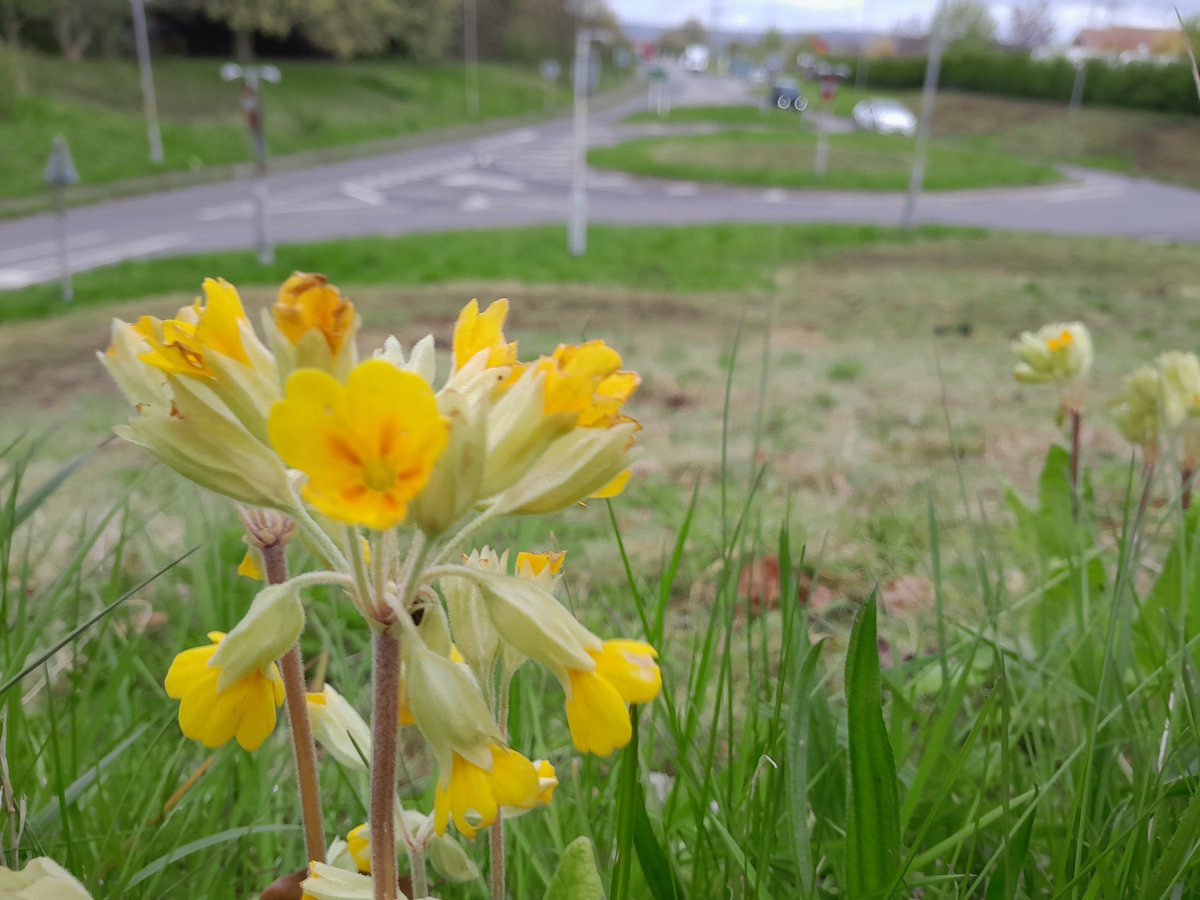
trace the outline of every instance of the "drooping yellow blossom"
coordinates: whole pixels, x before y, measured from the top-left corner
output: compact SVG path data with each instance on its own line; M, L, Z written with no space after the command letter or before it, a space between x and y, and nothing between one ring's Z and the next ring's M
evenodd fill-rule
M435 791L435 832L441 836L451 818L460 833L469 838L474 837L478 830L494 823L502 806L525 810L536 806L543 791L538 771L528 759L516 751L495 743L491 744L492 764L490 772L455 753L450 772L442 774Z
M237 570L238 574L244 577L254 580L263 580L264 576L262 568L261 552L254 548L248 548Z
M91 900L91 896L83 885L63 867L48 857L39 857L29 861L21 870L12 870L0 864L0 897L16 900Z
M559 783L553 765L547 760L534 760L534 766L538 776L541 790L538 796L538 805L547 805L551 803L554 792Z
M577 345L559 345L551 356L541 358L531 366L545 378L545 413L549 415L561 412L577 414L577 426L588 428L605 428L627 419L621 415L621 408L640 384L640 376L633 372L620 369L622 361L620 354L600 339Z
M321 334L330 352L336 356L340 352L344 342L354 329L356 315L354 305L341 294L337 287L329 284L326 276L314 273L295 272L282 284L272 311L274 320L281 333L295 346L307 333L315 331Z
M544 553L536 553L525 551L520 551L517 556L516 564L517 574L522 577L537 578L544 575L551 576L559 574L564 564L566 556L566 551L552 551Z
M359 872L365 874L371 874L371 861L369 823L364 823L352 829L347 833L346 841L349 852Z
M363 362L351 372L344 386L329 374L315 370L298 370L288 380L285 397L271 408L267 428L272 445L287 464L308 476L302 495L319 511L339 521L384 531L403 522L410 502L424 486L448 439L448 425L439 412L432 388L417 375L397 370L392 364L379 359Z
M140 357L143 362L170 374L212 378L215 374L205 355L216 353L245 364L251 364L242 340L241 325L247 320L241 300L235 288L225 280L207 278L203 283L204 303L197 299L192 306L181 309L176 319L163 321L159 329L153 321L139 322L138 329L153 348Z
M575 746L580 751L605 757L628 743L632 735L627 705L648 703L657 696L661 688L661 673L655 661L657 654L653 647L641 641L625 640L605 641L602 650L587 650L596 664L594 670L568 669L568 697L566 703L568 722Z
M496 300L481 314L477 300L472 299L461 311L456 322L453 337L453 350L455 369L460 369L481 352L487 350L486 367L491 368L513 365L517 360L518 342L505 342L503 329L510 305L506 299Z
M284 688L281 677L275 665L248 674L223 690L217 689L222 667L209 664L225 634L213 631L208 634L212 645L187 649L176 656L166 676L165 686L168 696L181 702L178 717L182 734L211 748L222 746L234 737L248 752L257 749L275 728L276 710L284 703Z

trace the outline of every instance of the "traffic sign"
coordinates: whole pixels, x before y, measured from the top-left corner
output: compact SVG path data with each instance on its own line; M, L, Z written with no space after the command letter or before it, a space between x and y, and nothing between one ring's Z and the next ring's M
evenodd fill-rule
M52 149L44 171L44 179L50 186L61 187L79 184L80 179L64 136L56 136L53 141Z
M649 71L648 76L651 81L666 81L668 77L666 70L660 66L654 66Z
M557 60L550 58L542 60L540 67L541 77L546 80L554 80L558 79L561 73L561 67Z

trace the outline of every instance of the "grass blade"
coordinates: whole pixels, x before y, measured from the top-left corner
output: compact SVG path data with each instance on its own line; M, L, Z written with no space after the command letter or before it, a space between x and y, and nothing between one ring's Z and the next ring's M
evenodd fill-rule
M199 544L166 565L134 587L70 632L61 640L16 674L7 680L0 688L0 698L29 674L36 669L63 647L70 643L94 624L109 614L129 598L186 559L199 549Z
M185 844L175 848L163 856L155 860L133 875L125 887L130 888L160 873L173 863L190 855L245 837L257 834L289 832L300 832L300 825L253 825L228 829Z
M852 629L845 668L848 726L848 747L850 774L850 795L848 799L847 866L849 896L864 897L885 890L894 875L900 856L899 802L895 765L883 715L876 624L877 597L873 594L860 610Z

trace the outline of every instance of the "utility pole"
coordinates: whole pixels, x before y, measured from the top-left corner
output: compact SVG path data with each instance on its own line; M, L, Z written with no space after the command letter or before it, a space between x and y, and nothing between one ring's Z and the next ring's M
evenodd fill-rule
M163 149L159 124L153 79L148 34L143 0L131 0L132 14L143 98L143 104L148 136L150 162L160 165L163 161Z
M478 117L479 111L478 50L477 0L464 0L464 61L466 84L466 98L468 115L472 118Z
M901 228L908 229L914 225L917 201L923 186L930 128L934 108L942 53L944 48L944 38L939 32L932 36L924 81L921 113L917 132L913 166L911 172L909 189L901 219Z
M577 21L573 80L574 96L574 136L570 219L568 239L570 254L575 257L581 257L586 253L587 230L586 163L588 136L588 78L591 34L581 21Z
M254 147L256 159L256 174L253 190L256 208L256 243L259 262L265 266L275 262L274 247L269 236L269 222L267 174L267 154L260 82L278 83L282 77L277 67L270 65L242 65L227 63L221 67L220 73L223 80L230 81L241 79L243 83L241 106Z

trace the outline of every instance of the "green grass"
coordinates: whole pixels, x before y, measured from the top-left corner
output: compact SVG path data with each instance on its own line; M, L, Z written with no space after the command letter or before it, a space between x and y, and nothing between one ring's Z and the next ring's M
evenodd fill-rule
M1069 162L1191 185L1200 185L1200 172L1194 162L1200 153L1200 117L1088 106L1073 118L1068 115L1066 105L955 92L942 92L938 94L933 123L934 135L942 140L991 153L1015 154L1032 160ZM901 93L894 95L916 112L919 108L919 93Z
M23 57L29 93L15 98L10 114L0 117L0 142L10 150L0 156L0 199L23 197L43 192L42 171L54 135L67 137L85 187L164 172L207 169L252 160L252 152L239 107L239 87L218 78L219 60L156 58L155 81L162 126L165 161L161 167L149 163L137 67L132 60L89 60L76 63L33 56ZM462 68L453 64L417 65L389 60L343 63L282 60L282 83L264 86L269 153L280 156L384 140L469 122ZM485 63L481 68L480 120L543 112L545 89L536 69ZM559 109L566 100L566 90L559 88L551 96Z
M828 171L821 177L813 173L818 138L810 132L744 131L705 135L645 138L589 151L589 162L596 166L630 172L637 175L682 180L711 181L757 187L812 188L882 191L900 191L908 186L914 148L913 142L902 137L857 133L829 135ZM929 149L925 185L929 191L997 187L1048 183L1061 178L1053 168L1001 153L988 153L934 143Z
M1200 318L1190 312L1200 248L1048 236L938 232L903 238L890 232L817 245L812 231L730 226L719 243L691 229L651 229L674 286L613 280L607 270L531 268L521 278L496 276L482 248L503 238L489 232L451 242L462 258L426 284L370 282L333 266L354 258L325 248L297 263L330 272L364 313L363 355L394 331L406 345L430 330L444 343L463 298L508 295L523 359L570 339L605 337L645 379L629 410L645 424L634 482L615 504L510 522L479 538L503 546L568 549L564 597L597 632L647 637L661 649L665 695L640 713L638 757L649 833L623 827L639 794L623 781L624 759L574 761L556 682L529 666L517 677L513 743L556 764L562 781L553 805L510 823L510 896L540 898L561 851L578 834L593 837L605 885L635 845L628 887L611 898L650 898L655 844L688 897L776 898L922 894L927 897L1188 897L1200 890L1200 873L1188 859L1197 819L1194 653L1200 620L1200 524L1179 514L1176 473L1164 458L1138 542L1130 539L1140 484L1104 410L1123 373L1160 350L1200 344ZM250 897L301 858L301 837L295 829L290 753L282 727L259 752L207 751L181 738L160 684L173 653L243 612L254 588L233 573L242 551L230 504L204 497L127 444L95 445L128 410L89 355L104 344L108 314L166 313L191 291L192 270L174 270L186 283L149 296L0 327L0 552L0 684L194 543L202 549L82 632L1 698L13 792L32 812L15 856L53 855L103 897ZM1047 446L1062 441L1053 391L1014 385L1008 341L1015 332L1060 317L1087 320L1097 343L1085 422L1085 461L1095 499L1072 504L1060 450L1042 473ZM303 648L362 711L367 703L366 630L333 592L313 593ZM326 759L321 768L330 836L363 821L361 786ZM756 253L719 287L686 274L689 254ZM404 796L427 805L433 786L414 741L405 752ZM739 585L745 562L777 562L783 599ZM55 494L37 493L79 451L88 455ZM269 285L244 290L253 320L273 296ZM210 758L209 771L164 815L167 799ZM484 886L441 884L437 896L483 898ZM879 586L876 633L866 599ZM486 837L468 849L486 867ZM59 426L36 448L29 438Z
M310 268L316 259L330 272L352 273L355 284L437 284L468 277L541 283L574 282L657 287L667 291L759 289L771 283L779 253L798 260L832 248L862 246L880 241L905 242L949 231L938 227L920 229L911 235L875 226L793 226L716 225L687 228L627 228L596 225L589 230L589 251L581 260L567 254L564 230L554 226L511 229L495 232L466 231L387 238L361 238L278 248L276 263L263 268L249 251L236 251L125 263L76 275L74 304L66 306L53 285L39 285L0 295L0 322L67 313L74 307L108 303L189 288L215 272L238 284L277 284L294 270Z

